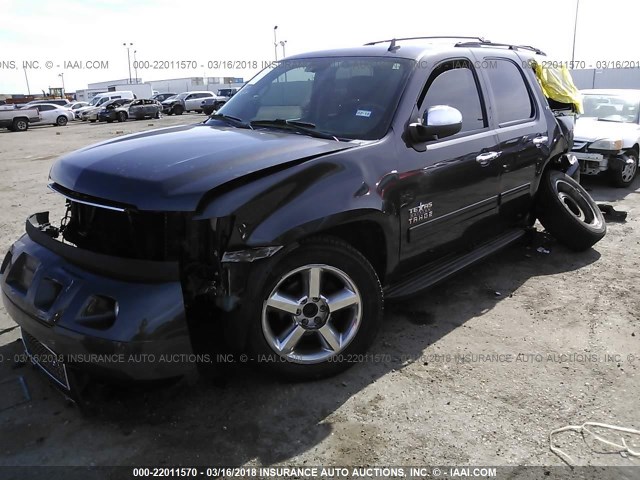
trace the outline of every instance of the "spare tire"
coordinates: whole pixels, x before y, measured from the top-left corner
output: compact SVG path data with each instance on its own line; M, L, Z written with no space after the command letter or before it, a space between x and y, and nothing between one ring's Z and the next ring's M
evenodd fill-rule
M587 191L571 177L560 171L549 170L542 175L536 205L537 217L546 230L554 236L560 242L573 250L580 251L588 249L604 237L606 233L606 224L602 213Z

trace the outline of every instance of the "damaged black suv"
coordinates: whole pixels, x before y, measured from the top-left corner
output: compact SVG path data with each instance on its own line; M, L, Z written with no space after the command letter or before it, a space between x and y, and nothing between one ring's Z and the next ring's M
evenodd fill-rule
M411 296L520 238L537 219L562 242L575 250L587 249L605 235L604 219L588 194L570 177L579 165L570 155L573 117L550 106L530 65L541 53L535 49L466 38L426 38L381 41L357 48L298 55L277 63L250 80L219 112L202 123L135 134L93 145L62 157L51 167L49 187L66 200L66 213L60 222L51 223L48 212L34 214L26 221L26 234L12 246L1 267L4 305L21 328L26 349L55 382L69 390L71 373L84 372L136 380L178 377L192 370L203 346L217 341L287 378L315 378L336 373L351 364L349 358L368 349L382 322L383 300Z

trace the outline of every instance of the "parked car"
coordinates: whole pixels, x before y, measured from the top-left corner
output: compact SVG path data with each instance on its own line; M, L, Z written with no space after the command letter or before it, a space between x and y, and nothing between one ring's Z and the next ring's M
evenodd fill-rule
M161 103L155 100L147 99L134 100L128 107L127 112L127 117L138 120L146 118L159 118L163 108Z
M4 105L0 110L0 128L6 128L11 131L26 131L31 123L41 122L41 116L38 109L34 107L32 108L28 108L18 109L11 105Z
M570 176L578 166L570 157L572 117L555 117L528 62L541 56L532 48L463 39L450 43L426 38L419 42L385 41L347 50L301 54L263 70L206 122L148 131L111 140L63 156L50 168L49 185L67 205L63 230L45 211L29 217L26 233L12 245L2 265L1 285L6 312L20 325L27 352L51 352L51 356L32 360L68 392L78 372L99 371L101 375L137 380L178 377L195 369L192 354L215 348L206 342L213 335L226 341L230 350L246 353L245 359L289 379L310 379L339 373L365 354L381 326L383 301L413 296L523 237L536 219L562 243L575 250L586 250L606 235L604 217L588 193ZM101 360L103 353L172 359L154 362Z
M134 101L130 99L115 99L117 100L112 100L106 103L95 113L97 121L104 121L111 123L116 120L120 122L126 121L127 117L127 107ZM92 115L88 120L93 121Z
M91 116L98 111L105 104L110 101L118 99L127 99L132 100L136 98L132 91L113 91L115 92L110 92L98 94L93 97L87 106L79 108L76 112L76 118L86 121ZM90 114L84 114L89 111L93 112Z
M224 89L219 89L216 95L213 97L206 98L202 101L201 106L203 113L207 115L211 115L215 111L222 107L231 97L236 94L239 88L226 88Z
M167 99L162 102L163 108L163 113L170 115L180 115L185 112L195 111L200 113L203 109L201 104L203 99L209 97L214 97L213 93L209 91L194 91L192 92L184 92Z
M165 100L169 98L178 95L175 93L159 93L152 96L151 99L159 102L163 102Z
M69 109L56 104L39 103L31 106L39 110L41 117L40 124L50 124L56 126L66 126L68 122L74 120L74 114Z
M54 104L60 106L66 106L70 104L70 102L66 99L45 99L41 100L35 100L27 103L26 106L29 106L41 104Z
M574 131L575 139L572 153L579 159L582 175L608 175L614 186L625 187L631 185L638 171L640 146L640 90L612 90L592 89L580 91L583 95L584 114L577 120Z
M69 109L73 114L74 112L74 118L79 118L76 116L76 112L80 109L89 105L89 103L88 102L80 101L76 101L78 102L73 102L65 106L64 107Z

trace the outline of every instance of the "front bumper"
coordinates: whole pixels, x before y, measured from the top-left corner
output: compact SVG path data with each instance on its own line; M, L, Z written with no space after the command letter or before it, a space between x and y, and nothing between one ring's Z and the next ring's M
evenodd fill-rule
M60 242L47 235L48 213L32 215L27 222L27 233L12 246L3 263L0 280L4 304L9 314L22 329L26 344L57 356L57 366L62 369L78 370L123 380L143 381L178 377L190 374L196 368L187 322L177 265L167 262L144 261L99 255ZM60 377L49 363L35 362L52 377ZM111 308L95 309L95 298L106 299Z

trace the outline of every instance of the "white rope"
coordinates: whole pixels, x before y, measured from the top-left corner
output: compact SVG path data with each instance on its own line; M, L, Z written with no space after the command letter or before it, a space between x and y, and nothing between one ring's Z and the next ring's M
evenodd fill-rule
M590 430L586 427L597 427L640 436L640 430L622 427L595 422L586 422L579 426L568 426L557 429L550 432L549 437L550 450L557 455L566 463L570 466L573 466L574 461L571 456L564 452L559 448L554 446L552 437L556 434L568 431L580 432L584 438L584 433L590 434L594 439L617 449L615 453L626 454L636 457L640 457L640 451L632 450L627 444L624 438L621 436L621 444L615 443L604 438Z

